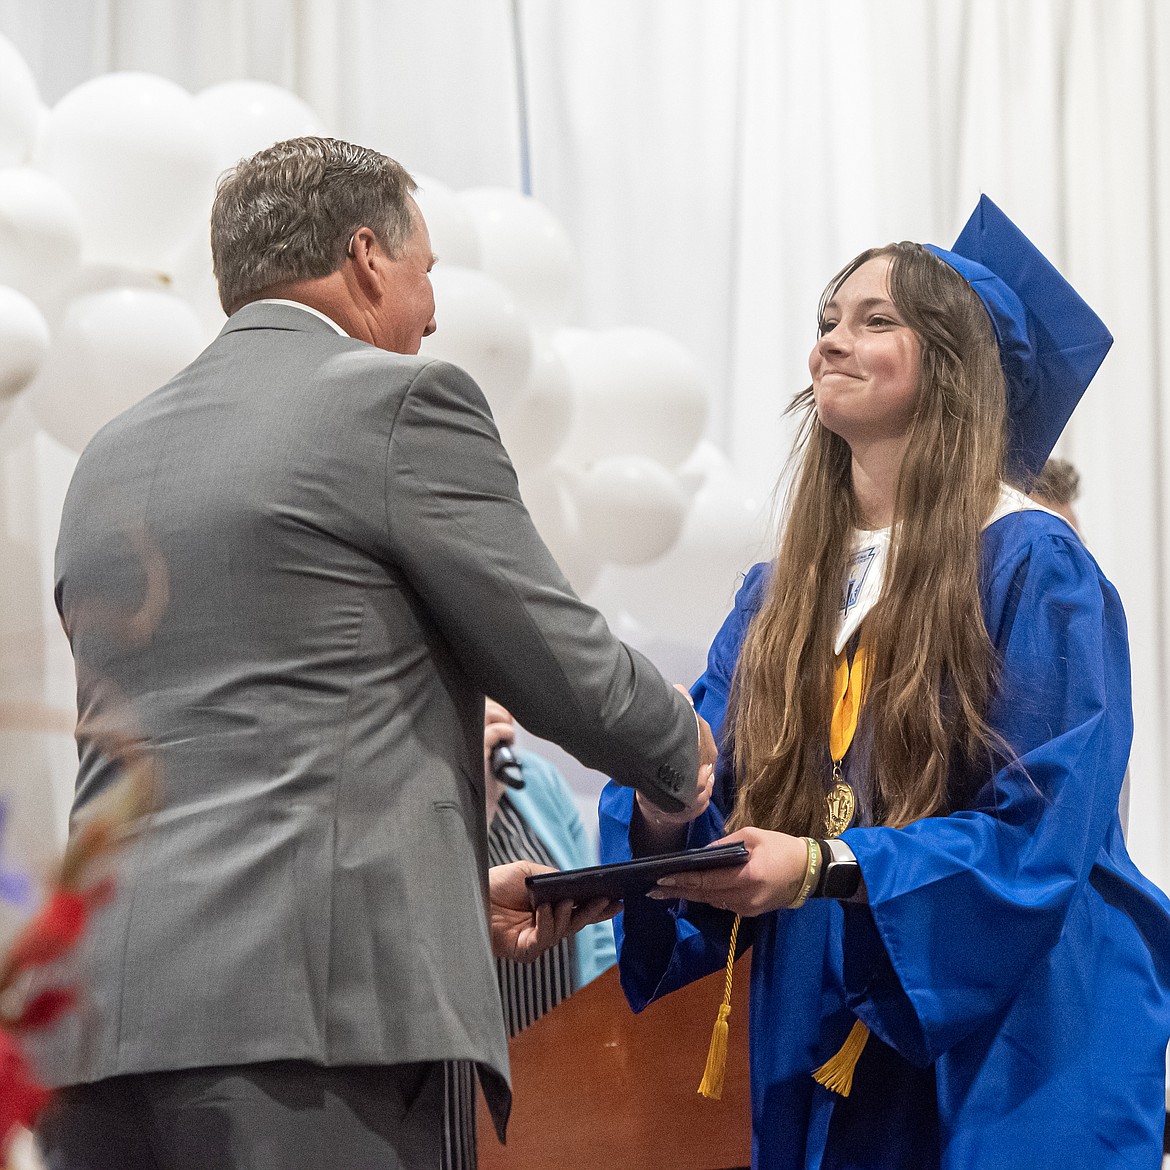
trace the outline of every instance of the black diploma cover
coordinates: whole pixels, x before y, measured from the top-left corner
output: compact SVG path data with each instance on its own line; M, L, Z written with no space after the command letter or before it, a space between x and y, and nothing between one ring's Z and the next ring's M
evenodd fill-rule
M526 882L533 905L568 900L580 905L601 898L619 900L644 894L654 887L659 878L675 873L736 866L745 862L750 854L740 841L731 843L650 856L633 860L572 870L528 876Z

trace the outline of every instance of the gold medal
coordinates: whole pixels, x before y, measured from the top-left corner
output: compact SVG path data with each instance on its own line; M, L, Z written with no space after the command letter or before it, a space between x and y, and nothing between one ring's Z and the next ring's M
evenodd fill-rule
M853 790L847 783L840 779L837 772L837 780L833 788L826 796L825 834L829 837L836 837L849 826L853 819L855 808L855 800Z
M833 687L834 706L830 731L830 752L833 786L826 796L825 832L828 837L836 837L851 824L855 813L855 796L851 786L842 779L841 764L853 740L864 695L867 658L865 647L859 647L851 664L845 654L840 657L835 671Z

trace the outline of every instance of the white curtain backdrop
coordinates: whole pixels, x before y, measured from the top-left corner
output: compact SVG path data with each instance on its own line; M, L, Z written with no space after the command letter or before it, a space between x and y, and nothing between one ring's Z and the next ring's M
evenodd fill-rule
M578 323L595 327L631 323L667 330L696 354L710 382L714 405L708 432L762 497L769 492L788 450L784 404L804 383L818 293L828 277L861 248L899 238L950 244L982 190L992 196L1047 253L1109 323L1117 342L1061 445L1084 474L1080 511L1087 540L1124 599L1131 627L1136 731L1132 762L1131 849L1142 868L1163 885L1170 884L1167 667L1170 654L1170 493L1162 473L1170 426L1163 403L1170 380L1170 102L1170 8L1160 0L757 0L213 0L0 0L0 29L28 59L47 103L98 72L133 68L162 74L192 89L243 76L272 81L301 95L334 133L377 147L453 187L522 184L527 127L532 192L564 222L583 261ZM6 463L8 529L4 587L51 589L48 560L66 459L15 409L0 431ZM8 701L61 707L69 692L58 643L38 659L0 616L0 693ZM60 737L8 730L0 735L7 784L64 784ZM693 650L665 664L672 670L697 671L702 659ZM21 823L27 827L46 815L47 797ZM728 598L741 567L728 565Z

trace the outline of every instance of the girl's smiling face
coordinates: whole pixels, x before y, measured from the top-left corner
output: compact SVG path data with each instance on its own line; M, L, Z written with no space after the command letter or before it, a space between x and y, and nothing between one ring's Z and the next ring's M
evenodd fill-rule
M859 266L842 284L824 308L818 340L810 355L809 365L817 414L821 424L851 444L906 438L913 418L919 391L922 347L918 335L906 324L890 296L888 281L891 257L879 255Z

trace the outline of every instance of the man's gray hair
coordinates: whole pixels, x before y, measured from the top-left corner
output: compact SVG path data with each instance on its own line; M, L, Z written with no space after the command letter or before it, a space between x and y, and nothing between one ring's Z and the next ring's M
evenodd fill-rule
M332 138L302 137L279 142L238 163L219 180L211 216L211 241L213 264L223 309L229 315L277 284L329 275L343 263L351 237L358 228L368 226L390 258L397 258L416 226L410 196L417 186L401 164L373 150Z

